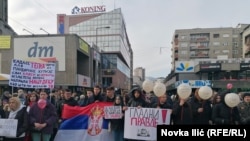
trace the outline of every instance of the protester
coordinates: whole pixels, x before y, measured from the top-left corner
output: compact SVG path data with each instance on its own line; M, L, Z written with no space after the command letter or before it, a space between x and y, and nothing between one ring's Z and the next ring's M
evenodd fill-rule
M239 103L238 108L240 115L240 123L245 125L249 125L250 123L250 93L244 93L242 96L242 102Z
M15 137L9 136L5 136L3 137L3 141L24 141L25 137L25 134L27 130L28 126L28 115L26 109L21 103L20 99L17 97L13 97L9 99L9 105L10 111L5 111L5 118L10 119L17 119L17 126L16 135Z
M41 91L40 94L40 98L37 103L36 103L30 108L29 115L29 123L31 127L32 140L35 141L40 141L41 139L44 141L49 141L53 132L54 123L57 121L57 115L56 110L54 105L50 103L51 102L47 99L48 95L45 91Z
M124 110L122 110L123 114L121 118L122 119L112 119L110 120L111 124L111 129L113 133L114 141L124 141ZM121 106L121 109L123 109L123 100L122 96L118 95L115 97L114 106Z

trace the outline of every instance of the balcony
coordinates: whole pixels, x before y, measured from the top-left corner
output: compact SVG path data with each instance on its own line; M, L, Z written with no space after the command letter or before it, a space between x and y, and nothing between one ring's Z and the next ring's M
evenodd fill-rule
M209 58L209 55L208 54L204 54L198 53L200 54L192 54L191 53L190 58Z
M199 46L190 46L190 50L209 50L209 48L210 47L201 45Z
M200 42L209 41L209 38L207 37L200 37L198 38L191 38L190 42Z

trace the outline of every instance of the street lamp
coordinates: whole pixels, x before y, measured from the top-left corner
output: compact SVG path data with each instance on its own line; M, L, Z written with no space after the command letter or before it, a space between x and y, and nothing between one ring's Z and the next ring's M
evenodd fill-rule
M99 49L97 45L98 43L98 30L101 29L109 29L110 27L111 26L107 26L105 27L97 27L96 30L96 48L99 52ZM98 69L99 71L98 65L98 61L96 57L96 68L95 66L96 70L95 72L96 76L96 84L97 84L99 80ZM101 58L101 57L100 56L100 58Z
M35 35L33 33L28 30L24 28L23 31L25 31L33 35Z
M49 36L49 31L48 33L45 29L41 28L39 29L41 30L48 34Z

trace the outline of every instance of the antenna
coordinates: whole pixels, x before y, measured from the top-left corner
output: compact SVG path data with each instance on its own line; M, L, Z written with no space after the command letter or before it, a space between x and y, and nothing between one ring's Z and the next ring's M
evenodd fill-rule
M23 31L25 31L33 35L35 35L33 33L28 30L24 28Z

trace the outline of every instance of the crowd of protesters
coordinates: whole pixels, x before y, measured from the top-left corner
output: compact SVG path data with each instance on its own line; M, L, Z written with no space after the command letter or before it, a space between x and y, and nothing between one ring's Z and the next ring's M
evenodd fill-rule
M140 88L134 88L129 91L125 91L117 90L113 87L109 87L104 90L98 85L91 89L86 89L86 91L79 94L68 89L58 89L50 91L40 90L29 91L27 92L22 89L18 89L17 93L10 94L10 92L6 91L2 94L0 113L0 118L13 119L17 119L18 121L16 137L3 136L2 141L41 141L53 141L61 122L64 122L61 118L63 106L65 104L72 106L79 106L83 107L95 102L112 102L117 106L122 106L123 113L126 111L127 107L150 108L157 108L172 109L171 118L171 125L193 125L197 124L202 125L220 125L225 124L229 125L248 124L250 123L250 93L244 93L240 96L242 101L235 107L230 107L225 104L224 98L228 91L217 93L214 94L210 99L206 100L201 99L197 92L199 88L195 89L190 97L186 99L180 99L177 94L171 96L166 93L159 97L155 96L153 92L147 93ZM124 117L120 119L111 119L110 122L111 123L110 130L112 132L115 141L133 141L130 139L124 139ZM43 100L46 100L46 107L41 108Z

